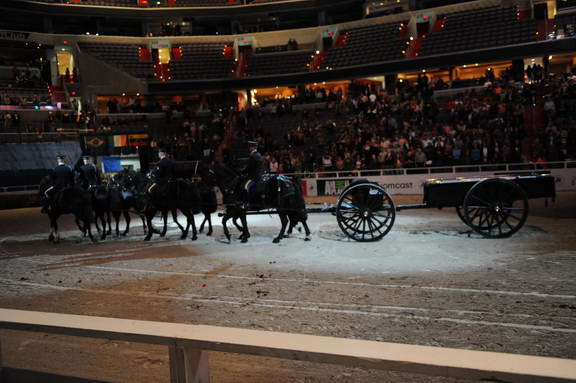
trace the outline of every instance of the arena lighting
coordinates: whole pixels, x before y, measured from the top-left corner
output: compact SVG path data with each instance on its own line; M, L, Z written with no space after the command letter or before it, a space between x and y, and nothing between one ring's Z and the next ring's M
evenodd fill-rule
M318 50L316 50L316 54L320 54L320 51Z
M554 57L551 55L547 58L550 60Z

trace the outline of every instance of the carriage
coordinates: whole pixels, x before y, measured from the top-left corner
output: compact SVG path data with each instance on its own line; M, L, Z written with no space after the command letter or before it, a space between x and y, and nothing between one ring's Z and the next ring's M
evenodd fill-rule
M430 179L423 184L423 202L419 204L396 205L385 189L377 183L366 180L358 180L353 182L342 191L336 204L329 209L321 210L333 213L342 232L348 237L356 241L367 242L380 240L392 229L397 211L410 209L441 208L453 207L462 221L474 232L488 238L504 238L512 236L524 225L528 216L529 207L528 200L538 198L555 198L555 178L550 175L521 175L519 176L501 176L489 178Z

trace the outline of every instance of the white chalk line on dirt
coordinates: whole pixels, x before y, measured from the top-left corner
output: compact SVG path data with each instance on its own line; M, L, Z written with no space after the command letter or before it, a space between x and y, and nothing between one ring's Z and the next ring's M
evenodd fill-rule
M348 309L323 308L318 306L355 307L365 307L385 309L397 311L413 311L428 312L432 310L417 308L407 308L391 306L378 306L343 304L327 303L313 303L309 305L303 305L304 302L275 300L268 299L213 296L206 296L191 294L186 294L178 296L138 293L132 294L116 290L89 289L74 287L58 286L47 284L17 281L8 279L0 278L0 282L7 284L28 286L43 289L50 289L62 291L72 291L122 296L159 299L189 301L210 304L224 304L238 306L252 306L279 309L287 309L355 315L376 316L403 319L449 322L461 324L500 327L506 327L522 329L576 334L576 329L566 328L558 328L550 326L520 324L516 323L498 322L441 317L437 318L428 316L416 315L406 315ZM436 310L462 315L469 312L454 310ZM502 316L512 316L505 314L493 313L471 312L475 314L484 314ZM553 319L573 319L564 317L556 317ZM526 314L522 318L532 317ZM275 302L284 304L271 304Z
M362 287L397 289L407 289L464 293L517 296L558 299L576 299L576 295L550 294L535 292L523 292L500 290L489 290L483 289L461 288L426 286L419 286L395 284L375 284L364 282L351 282L305 279L277 278L241 276L219 274L214 277L222 279L233 279L267 281L290 283L308 283L327 284ZM136 273L201 277L205 278L210 269L202 272L184 272L166 271L100 266L93 266L89 265L85 266L72 264L70 266L110 271ZM45 265L44 263L28 259L18 259L22 262ZM113 255L119 255L130 254L132 251L117 250Z
M220 274L215 276L216 278L227 279L236 279L265 281L299 283L308 283L329 284L349 286L355 286L377 288L404 289L412 289L423 290L456 292L482 294L508 295L515 296L524 296L544 298L576 299L575 295L566 295L550 294L535 292L521 292L498 290L489 290L465 288L436 287L432 286L419 286L392 284L374 284L363 282L351 282L305 279L278 278L239 276ZM143 273L186 276L205 277L208 271L201 273L193 273L136 269L131 269L101 266L85 266L83 267L114 271L120 271L138 273Z

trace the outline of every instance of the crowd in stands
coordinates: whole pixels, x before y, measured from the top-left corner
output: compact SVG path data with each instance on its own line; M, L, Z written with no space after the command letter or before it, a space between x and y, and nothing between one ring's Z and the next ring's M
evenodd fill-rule
M484 88L463 93L444 103L437 103L432 97L431 85L424 81L403 87L393 96L383 91L367 88L357 95L331 105L337 116L343 116L348 120L341 124L317 119L303 112L297 125L283 137L275 136L272 130L257 129L255 139L263 144L262 150L269 170L287 173L299 172L440 166L553 161L576 158L576 79L569 75L561 75L530 82L516 82L507 78L487 81ZM543 102L546 129L535 135L529 135L525 126L525 107L538 113L537 105ZM255 113L249 113L248 123L237 126L239 137L254 135L250 128L259 124L258 117L252 117Z
M205 121L194 121L188 118L184 121L180 130L166 135L158 135L151 145L166 148L173 157L179 160L186 161L193 161L200 160L210 162L216 160L216 152L222 143L227 125L227 120L222 116L219 115Z

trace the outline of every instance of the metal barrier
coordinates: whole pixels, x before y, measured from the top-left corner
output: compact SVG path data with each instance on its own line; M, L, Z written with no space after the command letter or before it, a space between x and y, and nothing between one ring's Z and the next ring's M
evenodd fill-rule
M317 172L297 173L285 174L291 176L295 176L303 178L339 178L362 177L376 176L399 175L424 174L453 173L456 178L459 173L467 173L476 172L481 173L506 172L511 173L521 171L543 171L549 169L555 169L576 168L576 160L554 162L532 163L494 164L464 165L415 168L374 169L372 170L348 170Z
M207 351L227 352L312 362L337 364L355 367L396 371L483 381L547 383L558 382L576 382L576 360L446 348L339 338L222 327L132 320L5 309L0 309L0 328L6 329L126 341L167 346L170 358L171 383L210 383ZM0 356L0 370L3 368Z

